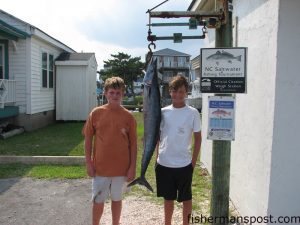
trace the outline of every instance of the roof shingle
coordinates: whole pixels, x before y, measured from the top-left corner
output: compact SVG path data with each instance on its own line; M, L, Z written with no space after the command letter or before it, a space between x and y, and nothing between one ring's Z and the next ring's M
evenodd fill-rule
M184 53L180 52L167 48L153 52L153 55L156 56L191 56L191 55Z

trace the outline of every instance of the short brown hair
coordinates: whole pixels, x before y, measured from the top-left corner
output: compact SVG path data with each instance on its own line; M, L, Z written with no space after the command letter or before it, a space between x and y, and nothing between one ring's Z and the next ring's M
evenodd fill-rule
M123 79L119 77L110 77L105 80L104 88L105 92L107 92L109 88L117 89L121 89L123 92L125 89L125 84Z
M169 84L169 91L173 91L171 90L177 91L180 87L184 86L186 90L187 93L188 91L188 87L189 87L187 79L186 80L185 76L181 75L176 75L178 76L173 77Z

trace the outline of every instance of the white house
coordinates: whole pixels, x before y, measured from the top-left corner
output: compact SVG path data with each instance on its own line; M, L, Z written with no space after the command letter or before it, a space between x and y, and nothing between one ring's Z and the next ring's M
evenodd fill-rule
M143 92L143 86L142 88L143 82L143 78L138 78L136 82L135 80L133 83L134 89L134 93L138 95L141 95Z
M248 47L247 78L247 94L236 94L236 131L235 140L231 144L231 162L230 197L242 216L273 216L277 219L285 220L283 224L294 224L299 223L300 207L300 172L300 152L299 148L300 106L299 102L300 92L299 60L300 44L300 0L233 0L234 46ZM209 170L211 170L212 142L206 139L208 118L207 94L203 94L203 141L201 159ZM215 9L214 3L220 1L210 0L194 0L189 9L193 11L198 10L204 10L211 11ZM215 35L214 30L210 28L205 47L215 47ZM292 216L298 216L298 220Z
M55 120L55 92L56 84L55 80L56 75L54 63L55 59L63 52L75 53L74 50L36 27L21 20L1 10L0 11L0 121L9 120L15 124L24 126L26 130L32 130L47 125Z
M170 98L168 84L172 78L173 77L180 73L188 78L189 77L190 65L190 55L185 53L179 52L175 50L167 48L156 51L154 52L153 53L153 59L157 59L158 76L161 81L162 89L161 94L162 92L162 105L164 106L170 104L171 100Z

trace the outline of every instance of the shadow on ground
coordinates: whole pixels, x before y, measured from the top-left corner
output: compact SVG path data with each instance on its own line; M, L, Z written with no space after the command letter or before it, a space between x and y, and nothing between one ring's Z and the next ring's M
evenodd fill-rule
M91 181L88 179L63 179L47 180L27 178L9 178L0 180L1 193L0 194L0 224L14 225L17 224L44 225L48 224L55 225L61 224L68 225L74 225L91 224L91 214L90 203Z
M30 170L32 169L33 165L13 164L0 164L0 178L3 178L1 179L0 180L0 194L1 194L6 191L11 187L17 183L22 177L29 173Z
M0 179L0 195L1 195L10 188L18 182L20 182L18 181L22 178L21 177L19 178L12 178Z

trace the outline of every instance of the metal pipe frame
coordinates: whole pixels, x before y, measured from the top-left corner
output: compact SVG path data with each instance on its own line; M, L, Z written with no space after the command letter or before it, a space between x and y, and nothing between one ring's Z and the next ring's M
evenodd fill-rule
M202 11L151 11L150 10L149 15L151 18L171 18L190 17L200 18L213 17L220 18L223 16L223 12L221 10L220 12L214 11L210 12Z

